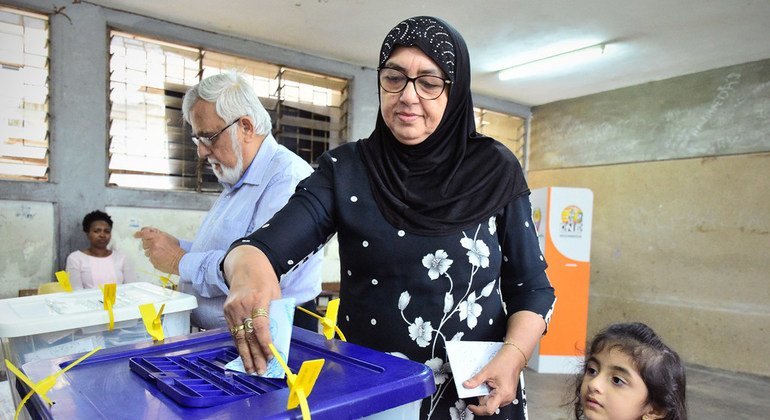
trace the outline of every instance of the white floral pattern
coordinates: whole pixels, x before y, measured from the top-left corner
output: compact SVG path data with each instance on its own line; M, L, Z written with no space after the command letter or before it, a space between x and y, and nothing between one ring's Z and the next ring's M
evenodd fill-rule
M445 314L451 311L454 304L454 300L453 295L449 292L445 293L443 313Z
M450 416L452 420L471 420L474 418L474 414L468 409L465 402L461 400L457 400L454 407L450 407L449 412L450 412Z
M476 298L475 292L472 292L468 297L466 301L461 302L459 306L459 314L460 320L467 320L467 324L469 329L473 329L477 324L477 317L481 314L482 310L482 306L476 303L475 304Z
M399 298L398 304L398 308L401 312L402 311L407 307L410 302L411 298L411 296L408 291L403 291L405 292L402 292Z
M448 259L448 254L443 250L438 250L433 254L428 254L423 257L422 262L423 266L429 269L428 273L430 280L436 280L440 276L445 274L454 260Z
M432 369L434 377L435 384L440 385L447 381L449 377L450 368L448 363L444 363L441 358L436 357L429 360L424 363Z
M467 252L468 262L470 266L469 278L458 283L463 290L455 290L456 283L450 274L450 270L454 261L444 249L439 249L422 257L421 264L427 271L428 278L433 282L442 278L449 284L443 299L443 315L436 326L419 315L412 321L404 314L411 300L410 291L403 291L399 297L398 308L407 326L409 336L420 348L431 346L431 358L425 362L433 371L437 390L430 398L429 419L433 414L446 388L453 381L448 363L444 362L436 353L436 347L439 340L448 341L442 330L446 323L457 314L457 318L470 330L476 328L484 307L478 301L488 298L497 287L500 277L487 282L479 293L474 288L474 278L480 270L490 266L490 250L486 243L477 237L484 224L479 224L475 230L475 234L470 238L464 231L459 239L460 244ZM451 418L464 419L473 419L473 414L466 407L463 401L459 399L450 410ZM496 230L496 220L492 216L487 223L487 227L493 235ZM450 340L459 341L464 337L465 331L457 331ZM488 321L492 323L491 317Z
M423 347L427 347L431 342L433 332L433 328L430 321L424 322L422 317L417 317L414 322L408 328L410 338L416 342L418 346Z
M487 297L491 294L495 287L495 285L496 281L493 280L488 283L483 289L481 293L482 296Z
M461 241L461 245L469 251L465 254L469 257L469 262L475 267L487 268L489 265L489 260L490 252L488 247L482 240L475 240L465 237Z

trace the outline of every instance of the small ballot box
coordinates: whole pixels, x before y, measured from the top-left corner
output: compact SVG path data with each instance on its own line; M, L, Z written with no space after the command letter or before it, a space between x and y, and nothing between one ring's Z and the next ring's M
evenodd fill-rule
M301 419L300 408L287 410L289 390L285 379L268 379L225 370L224 365L238 356L229 332L219 329L166 340L162 343L141 343L99 351L62 374L57 384L47 395L55 404L50 406L37 397L30 399L34 416L42 419L145 418L172 419ZM305 360L326 359L307 401L312 419L349 419L367 417L382 419L418 419L421 400L435 392L432 370L425 365L338 340L326 340L325 336L294 327L288 365L295 374ZM27 363L23 369L33 382L59 371L76 357Z
M26 363L89 351L99 346L105 348L143 341L152 340L143 323L139 308L141 304L152 303L159 309L160 305L165 305L162 317L163 330L166 337L189 334L190 328L190 312L198 306L195 296L167 289L148 283L130 283L117 286L115 303L113 307L114 323L113 329L109 330L109 313L104 309L103 292L98 289L88 289L0 300L0 337L3 357L19 368ZM15 376L7 371L15 406L21 400L14 388ZM2 369L7 369L3 362Z

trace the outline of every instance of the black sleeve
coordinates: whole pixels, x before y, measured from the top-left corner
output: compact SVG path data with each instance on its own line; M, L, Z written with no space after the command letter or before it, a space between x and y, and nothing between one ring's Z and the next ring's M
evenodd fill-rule
M505 207L497 222L500 233L503 261L501 271L501 292L509 315L519 311L526 310L534 312L543 317L547 324L550 320L555 300L554 290L549 281L545 272L547 265L538 243L537 234L531 218L531 206L528 194L523 194L515 199Z
M284 207L275 214L269 221L249 235L234 242L227 253L238 246L247 245L255 246L265 253L278 277L288 272L320 249L337 230L334 217L333 168L328 152L319 158L319 167L307 178L299 183L295 192Z

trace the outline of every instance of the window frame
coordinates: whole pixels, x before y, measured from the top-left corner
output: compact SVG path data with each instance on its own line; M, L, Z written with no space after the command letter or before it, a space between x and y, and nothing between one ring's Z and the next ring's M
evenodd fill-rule
M115 142L120 141L128 142L127 137L116 140L115 131L116 124L126 120L116 119L115 104L112 97L115 83L113 76L115 69L113 64L115 37L134 40L177 49L182 48L195 57L198 63L197 82L206 77L228 69L221 67L212 67L208 61L210 56L214 62L217 58L237 63L244 66L259 67L269 70L274 70L275 75L273 79L267 79L267 84L276 90L274 94L267 90L267 97L255 87L263 104L270 114L273 124L272 133L280 143L288 143L286 132L287 120L291 123L293 116L284 114L283 109L300 109L299 113L311 112L325 109L327 114L337 113L335 122L327 122L328 129L325 135L311 137L311 148L306 151L299 148L292 150L315 167L315 160L322 153L342 142L349 129L347 125L349 111L347 107L351 79L323 73L312 70L302 70L212 48L192 47L190 43L171 41L113 27L108 27L108 48L110 49L108 82L110 94L108 98L109 116L107 186L113 188L133 188L169 191L193 191L216 192L221 191L221 185L217 182L210 168L206 169L201 161L196 158L182 160L186 162L197 161L194 174L195 180L194 189L184 185L166 185L160 188L145 187L112 182L118 176L134 175L147 178L167 179L176 175L191 177L189 172L161 173L157 171L153 173L143 173L126 164L113 166L117 156L121 156ZM316 89L330 89L336 87L340 90L329 93L328 105L322 106L292 101L286 98L286 87L291 84L301 83L307 81L316 81ZM190 130L188 125L182 121L182 141L176 143L183 149L195 148L190 138ZM317 123L313 117L297 120L305 125ZM260 77L247 72L241 72L248 78ZM289 80L282 79L287 72L292 76ZM189 86L183 83L180 87L185 89ZM298 137L298 144L306 141ZM313 129L310 134L316 134L317 130ZM178 116L181 120L181 108ZM170 144L167 135L165 141ZM339 133L333 136L332 132Z

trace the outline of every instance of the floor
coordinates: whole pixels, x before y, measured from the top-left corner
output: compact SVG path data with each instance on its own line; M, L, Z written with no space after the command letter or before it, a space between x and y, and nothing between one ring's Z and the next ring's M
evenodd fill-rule
M689 414L690 419L738 420L743 419L770 419L770 378L735 373L688 365L687 370L687 394ZM530 420L570 420L574 418L569 407L565 405L572 391L569 384L572 379L571 375L539 374L533 371L526 371L525 376L527 385ZM10 398L10 388L7 381L0 382L0 420L12 419L14 412Z

